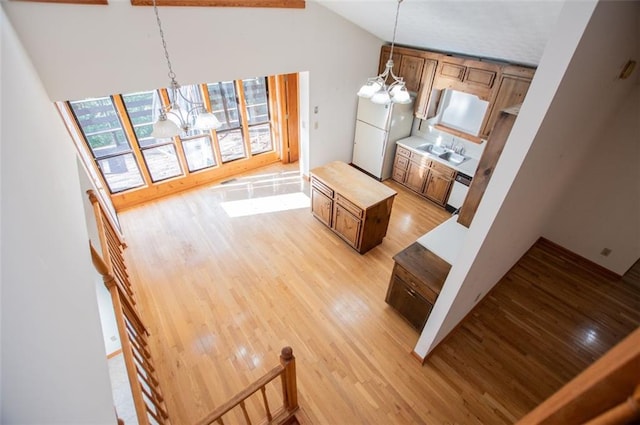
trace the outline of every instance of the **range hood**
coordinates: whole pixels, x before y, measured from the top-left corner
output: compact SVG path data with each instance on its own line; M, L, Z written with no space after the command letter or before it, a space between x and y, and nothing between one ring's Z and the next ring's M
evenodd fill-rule
M485 101L474 95L449 89L444 89L441 95L437 113L434 118L429 120L431 123L477 137L480 133L482 124L488 108L489 102Z

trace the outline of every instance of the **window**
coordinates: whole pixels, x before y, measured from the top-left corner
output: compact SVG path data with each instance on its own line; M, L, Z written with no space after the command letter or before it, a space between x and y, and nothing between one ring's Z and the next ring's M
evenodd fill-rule
M59 103L60 112L84 156L91 161L86 165L96 170L95 176L102 180L102 186L108 187L116 210L137 204L188 188L236 174L240 171L259 167L282 159L274 134L283 107L270 97L269 87L282 87L285 76L271 76L240 80L180 86L176 99L172 99L174 92L167 88L115 95L93 99ZM178 136L169 138L156 138L152 136L153 128L162 108L170 104L174 105L166 117L182 127L181 122L175 114L179 114L185 122L193 126L202 106L211 111L221 123L220 129L212 130L196 130L191 127ZM272 112L271 107L279 108Z
M127 94L122 96L126 111L131 122L138 145L142 152L149 173L153 182L157 182L183 174L178 158L174 139L157 139L151 136L152 128L156 117L153 111L158 111L161 104L156 91Z
M223 163L246 157L245 147L243 138L238 105L238 97L236 93L235 85L233 81L227 81L207 85L211 106L212 112L223 125L217 131L218 143L220 148L221 158Z
M261 77L242 81L247 111L250 143L252 154L257 154L273 150L268 102L268 95L266 81L266 77Z
M111 97L104 97L84 101L70 102L71 109L84 136L85 141L90 150L97 165L111 192L115 193L145 185L138 165L124 131Z

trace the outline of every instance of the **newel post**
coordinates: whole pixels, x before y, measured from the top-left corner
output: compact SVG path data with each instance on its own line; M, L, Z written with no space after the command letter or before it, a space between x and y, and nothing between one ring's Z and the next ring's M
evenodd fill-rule
M296 370L295 359L291 347L284 347L281 351L280 359L281 365L285 368L281 376L282 381L283 401L285 406L288 411L292 411L298 409L297 393Z

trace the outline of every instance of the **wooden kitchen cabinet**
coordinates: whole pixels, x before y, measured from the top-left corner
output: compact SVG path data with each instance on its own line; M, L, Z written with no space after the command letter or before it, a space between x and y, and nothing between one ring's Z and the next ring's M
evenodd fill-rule
M486 138L489 136L502 110L515 105L522 104L530 86L534 73L534 69L516 66L509 66L504 68L495 98L491 103L482 128L481 137Z
M439 62L433 84L433 88L440 90L448 88L475 95L481 99L489 102L493 96L493 90L494 84L500 72L500 65L493 63L483 62L479 60L470 59L447 56Z
M443 89L452 89L475 95L489 103L478 137L467 136L463 133L443 127L441 129L457 136L477 142L488 137L502 109L522 102L527 92L536 69L505 63L500 63L430 51L403 47L394 47L394 74L404 78L409 90L418 93L415 102L414 113L417 118L425 120L435 116L440 98ZM379 72L383 71L389 56L390 46L382 46L379 65Z
M318 189L316 185L312 185L311 190L312 211L315 216L322 222L327 226L331 226L332 221L333 207L333 200Z
M453 182L455 174L455 170L447 166L418 153L409 150L401 146L397 146L392 177L396 181L415 192L444 207L447 201Z
M426 59L421 80L421 85L419 93L416 99L416 102L414 110L416 118L427 119L430 112L434 114L436 105L432 105L432 95L433 83L436 71L438 65L438 61L434 59Z
M336 161L311 170L311 188L312 202L311 208L313 215L351 246L359 252L364 253L382 242L387 230L393 202L396 192L387 186L346 164L340 161Z
M427 177L429 173L429 166L431 162L429 161L425 163L410 161L407 172L405 180L403 184L408 188L414 191L419 193L423 192L424 185L426 181Z
M421 85L421 81L425 64L425 59L419 55L420 51L416 50L417 55L412 54L411 49L405 49L394 47L394 53L393 58L394 64L393 71L396 76L402 77L405 83L407 90L413 92L419 92ZM383 72L389 58L390 46L383 46L381 50L379 73Z
M394 256L394 266L385 298L386 302L392 307L417 331L421 331L424 326L435 303L450 270L451 266L439 257L416 242Z

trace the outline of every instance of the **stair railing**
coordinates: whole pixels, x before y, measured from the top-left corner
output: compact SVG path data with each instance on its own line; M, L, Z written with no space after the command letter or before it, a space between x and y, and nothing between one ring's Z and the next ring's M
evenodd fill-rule
M93 264L100 275L111 296L126 369L139 425L148 425L155 423L162 425L170 425L169 417L156 374L156 370L152 360L148 344L149 333L142 321L136 306L133 290L124 259L123 251L126 245L119 233L115 229L101 207L98 199L92 192L88 190L89 198L93 205L103 256L100 255L90 241L90 247Z
M294 416L299 407L297 399L297 383L295 361L291 347L285 347L281 350L280 361L280 365L278 365L223 404L218 407L203 419L196 424L199 425L209 425L215 423L219 425L224 425L223 416L239 406L241 410L247 425L253 425L246 408L245 401L251 396L259 391L261 392L266 418L266 423L282 423ZM272 413L269 404L266 393L266 385L275 380L279 375L281 377L281 381L283 400L282 406ZM263 418L260 423L265 423Z

